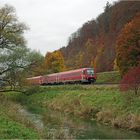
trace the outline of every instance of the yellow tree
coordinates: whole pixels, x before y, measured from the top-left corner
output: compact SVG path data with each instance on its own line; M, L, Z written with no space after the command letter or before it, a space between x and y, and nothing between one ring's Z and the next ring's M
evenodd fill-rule
M59 51L55 51L51 53L49 52L47 53L45 57L45 65L46 73L53 73L60 72L65 70L64 61L64 59L62 53Z

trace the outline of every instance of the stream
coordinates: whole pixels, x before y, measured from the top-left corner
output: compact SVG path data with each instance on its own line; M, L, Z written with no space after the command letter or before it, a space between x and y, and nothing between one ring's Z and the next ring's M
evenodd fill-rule
M41 130L44 133L43 138L54 139L140 139L140 134L135 132L130 131L121 129L111 128L111 127L100 124L95 121L92 121L80 119L76 117L68 115L58 112L50 110L50 111L39 113L35 113L31 110L28 110L24 108L19 111L25 116L34 124L36 128Z

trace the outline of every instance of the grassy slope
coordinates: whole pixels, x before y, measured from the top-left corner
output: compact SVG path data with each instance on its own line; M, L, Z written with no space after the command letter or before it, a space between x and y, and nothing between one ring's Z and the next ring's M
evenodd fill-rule
M136 97L132 96L132 93L127 95L122 95L117 88L118 87L104 87L80 85L70 85L66 86L59 86L45 87L41 89L40 93L33 94L28 96L16 94L9 94L9 97L15 100L21 101L26 100L26 104L29 108L33 106L38 108L40 107L45 109L49 107L49 108L78 116L79 117L91 119L95 119L104 123L106 123L114 126L119 127L130 129L138 131L140 130L140 97Z
M28 128L26 128L23 124L17 123L19 122L14 121L8 117L3 115L1 116L0 117L0 138L3 139L12 139L10 138L14 139L12 138L20 139L18 138L23 139L23 138L25 139L29 139L38 138L37 134L32 130Z
M21 115L18 111L18 109L21 107L15 103L12 102L8 99L2 94L0 94L0 139L20 139L28 139L39 138L38 134L37 134L36 130L34 130L28 120L22 116Z
M105 72L97 73L97 78L96 83L119 83L119 82L121 79L120 75L118 71L113 71L109 72Z

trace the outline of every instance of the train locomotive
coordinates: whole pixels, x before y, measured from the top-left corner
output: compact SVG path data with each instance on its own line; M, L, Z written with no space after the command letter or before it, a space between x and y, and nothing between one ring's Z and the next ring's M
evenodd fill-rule
M96 80L96 73L94 69L92 68L83 68L79 69L73 70L63 72L55 73L42 76L40 76L28 78L27 79L31 84L36 85L48 85L61 84L78 83L94 83Z

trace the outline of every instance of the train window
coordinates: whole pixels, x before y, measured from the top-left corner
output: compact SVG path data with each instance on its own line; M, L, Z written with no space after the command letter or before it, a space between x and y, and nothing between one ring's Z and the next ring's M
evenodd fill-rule
M93 75L94 73L93 69L88 69L87 72L88 75Z

